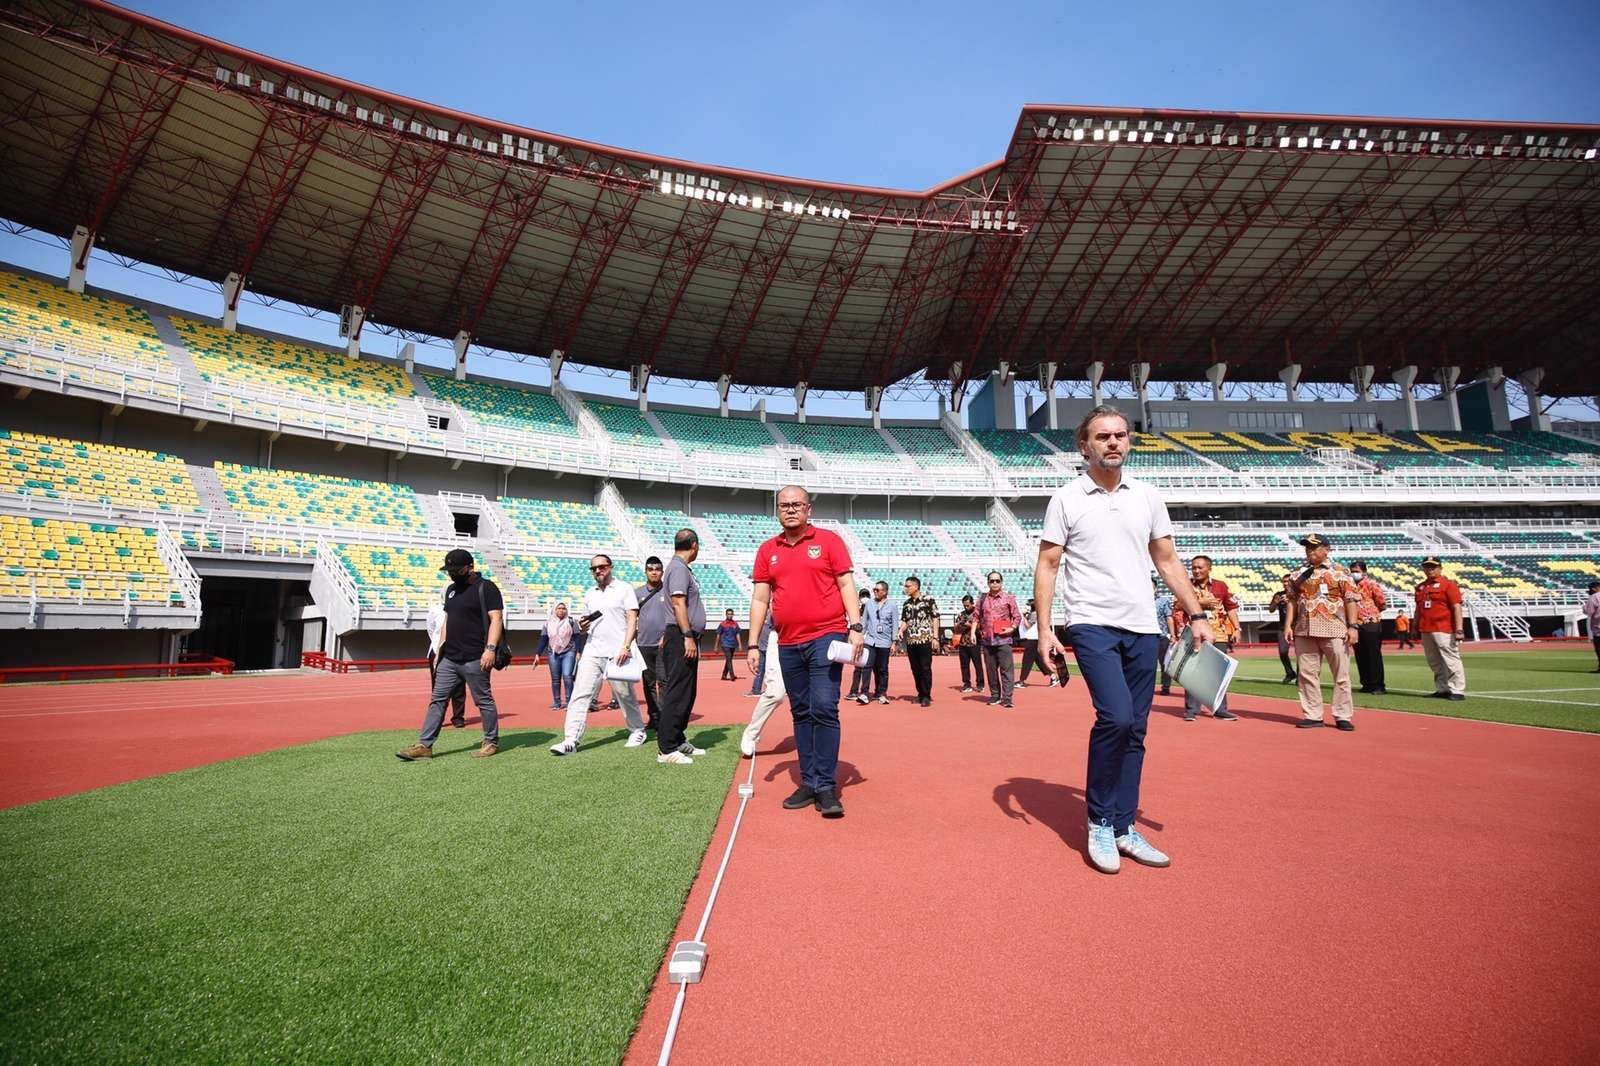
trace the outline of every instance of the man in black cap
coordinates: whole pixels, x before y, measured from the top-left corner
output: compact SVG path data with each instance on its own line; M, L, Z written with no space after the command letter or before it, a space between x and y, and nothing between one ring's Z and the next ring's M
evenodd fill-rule
M445 708L457 684L465 683L479 712L483 730L483 742L475 757L490 757L498 752L498 713L489 682L496 651L503 636L504 599L496 585L475 572L473 555L461 548L448 551L441 570L448 574L452 582L445 595L445 620L431 700L418 742L396 754L403 762L431 758L431 750L443 724Z

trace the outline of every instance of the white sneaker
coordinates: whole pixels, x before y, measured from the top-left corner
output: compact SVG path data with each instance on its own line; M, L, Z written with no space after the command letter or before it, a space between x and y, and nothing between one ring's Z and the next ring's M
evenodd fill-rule
M552 755L559 756L563 756L572 754L576 752L579 746L574 742L569 740L555 744L549 749Z
M692 765L694 760L680 750L676 750L665 754L658 754L657 759L658 763L664 764L685 765Z
M687 740L679 747L679 751L687 756L702 756L706 754L706 750L696 746Z
M647 734L643 729L631 732L625 744L625 748L635 748L643 745L647 739Z
M886 694L878 697L877 702L882 705L888 705L890 701Z
M1115 838L1117 851L1143 865L1155 867L1170 867L1170 858L1152 845L1136 830L1131 828L1127 834Z
M1118 873L1120 866L1120 859L1113 828L1108 822L1098 824L1090 822L1088 829L1088 857L1091 864L1100 871L1109 874Z
M758 743L758 737L753 737L747 730L741 737L739 748L742 756L746 758L753 758L756 752L756 748Z

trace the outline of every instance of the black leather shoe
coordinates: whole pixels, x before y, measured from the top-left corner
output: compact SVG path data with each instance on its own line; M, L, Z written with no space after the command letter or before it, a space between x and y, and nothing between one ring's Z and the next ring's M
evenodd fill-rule
M840 818L844 816L844 810L835 789L827 789L816 794L816 806L824 818Z
M918 702L921 707L929 707L931 703L930 697L919 697Z
M1296 723L1296 728L1304 729L1315 728L1320 728L1324 726L1323 719L1303 719Z
M1437 691L1430 694L1428 698L1441 699L1450 699L1450 693Z
M1387 690L1386 687L1380 686L1370 690L1370 694L1387 694Z
M817 802L817 793L803 785L783 801L782 805L784 809L795 810L810 806Z
M1467 698L1464 694L1448 693L1445 698L1452 701L1463 701Z
M1355 727L1352 720L1342 719L1336 721L1336 728L1340 731L1354 731Z

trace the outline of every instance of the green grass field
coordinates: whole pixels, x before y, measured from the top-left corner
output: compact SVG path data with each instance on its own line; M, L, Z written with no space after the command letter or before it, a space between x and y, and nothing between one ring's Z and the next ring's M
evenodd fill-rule
M578 757L553 759L551 731L507 732L498 758L473 760L477 732L445 735L432 762L404 765L391 755L412 733L357 734L0 812L7 889L0 904L8 941L0 979L0 1062L388 1062L392 1061L602 1063L621 1059L705 851L739 755L723 728L692 734L711 751L691 768L659 766L652 746L626 751L623 732L594 731Z
M1468 698L1465 702L1449 702L1428 698L1433 689L1432 675L1421 654L1385 654L1386 695L1354 694L1358 706L1595 732L1600 732L1600 674L1591 673L1596 659L1589 649L1528 649L1463 652ZM1241 661L1231 692L1295 699L1295 685L1283 683L1278 658L1247 657ZM1331 699L1331 683L1324 669L1324 699ZM1352 686L1360 685L1352 662Z

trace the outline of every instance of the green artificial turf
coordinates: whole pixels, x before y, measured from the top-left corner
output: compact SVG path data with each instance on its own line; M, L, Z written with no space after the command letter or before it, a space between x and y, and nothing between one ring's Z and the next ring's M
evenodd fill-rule
M724 728L691 734L709 753L690 767L657 765L654 746L625 750L623 732L593 731L578 756L553 759L551 731L508 732L495 759L472 759L478 733L445 731L432 761L405 765L392 756L414 733L377 733L348 736L0 812L0 849L7 873L0 908L6 940L0 983L0 1061L237 1062L616 1062L622 1057L700 864L739 756Z
M1592 673L1596 659L1590 650L1530 648L1463 653L1468 699L1462 703L1432 699L1433 677L1421 654L1385 654L1386 695L1354 694L1356 706L1387 709L1594 732L1600 732L1600 674ZM1251 657L1242 660L1230 692L1295 699L1295 685L1283 683L1281 665L1276 658ZM1323 672L1324 700L1331 700L1331 683L1326 666ZM1359 677L1353 661L1350 666L1352 687L1359 687Z

